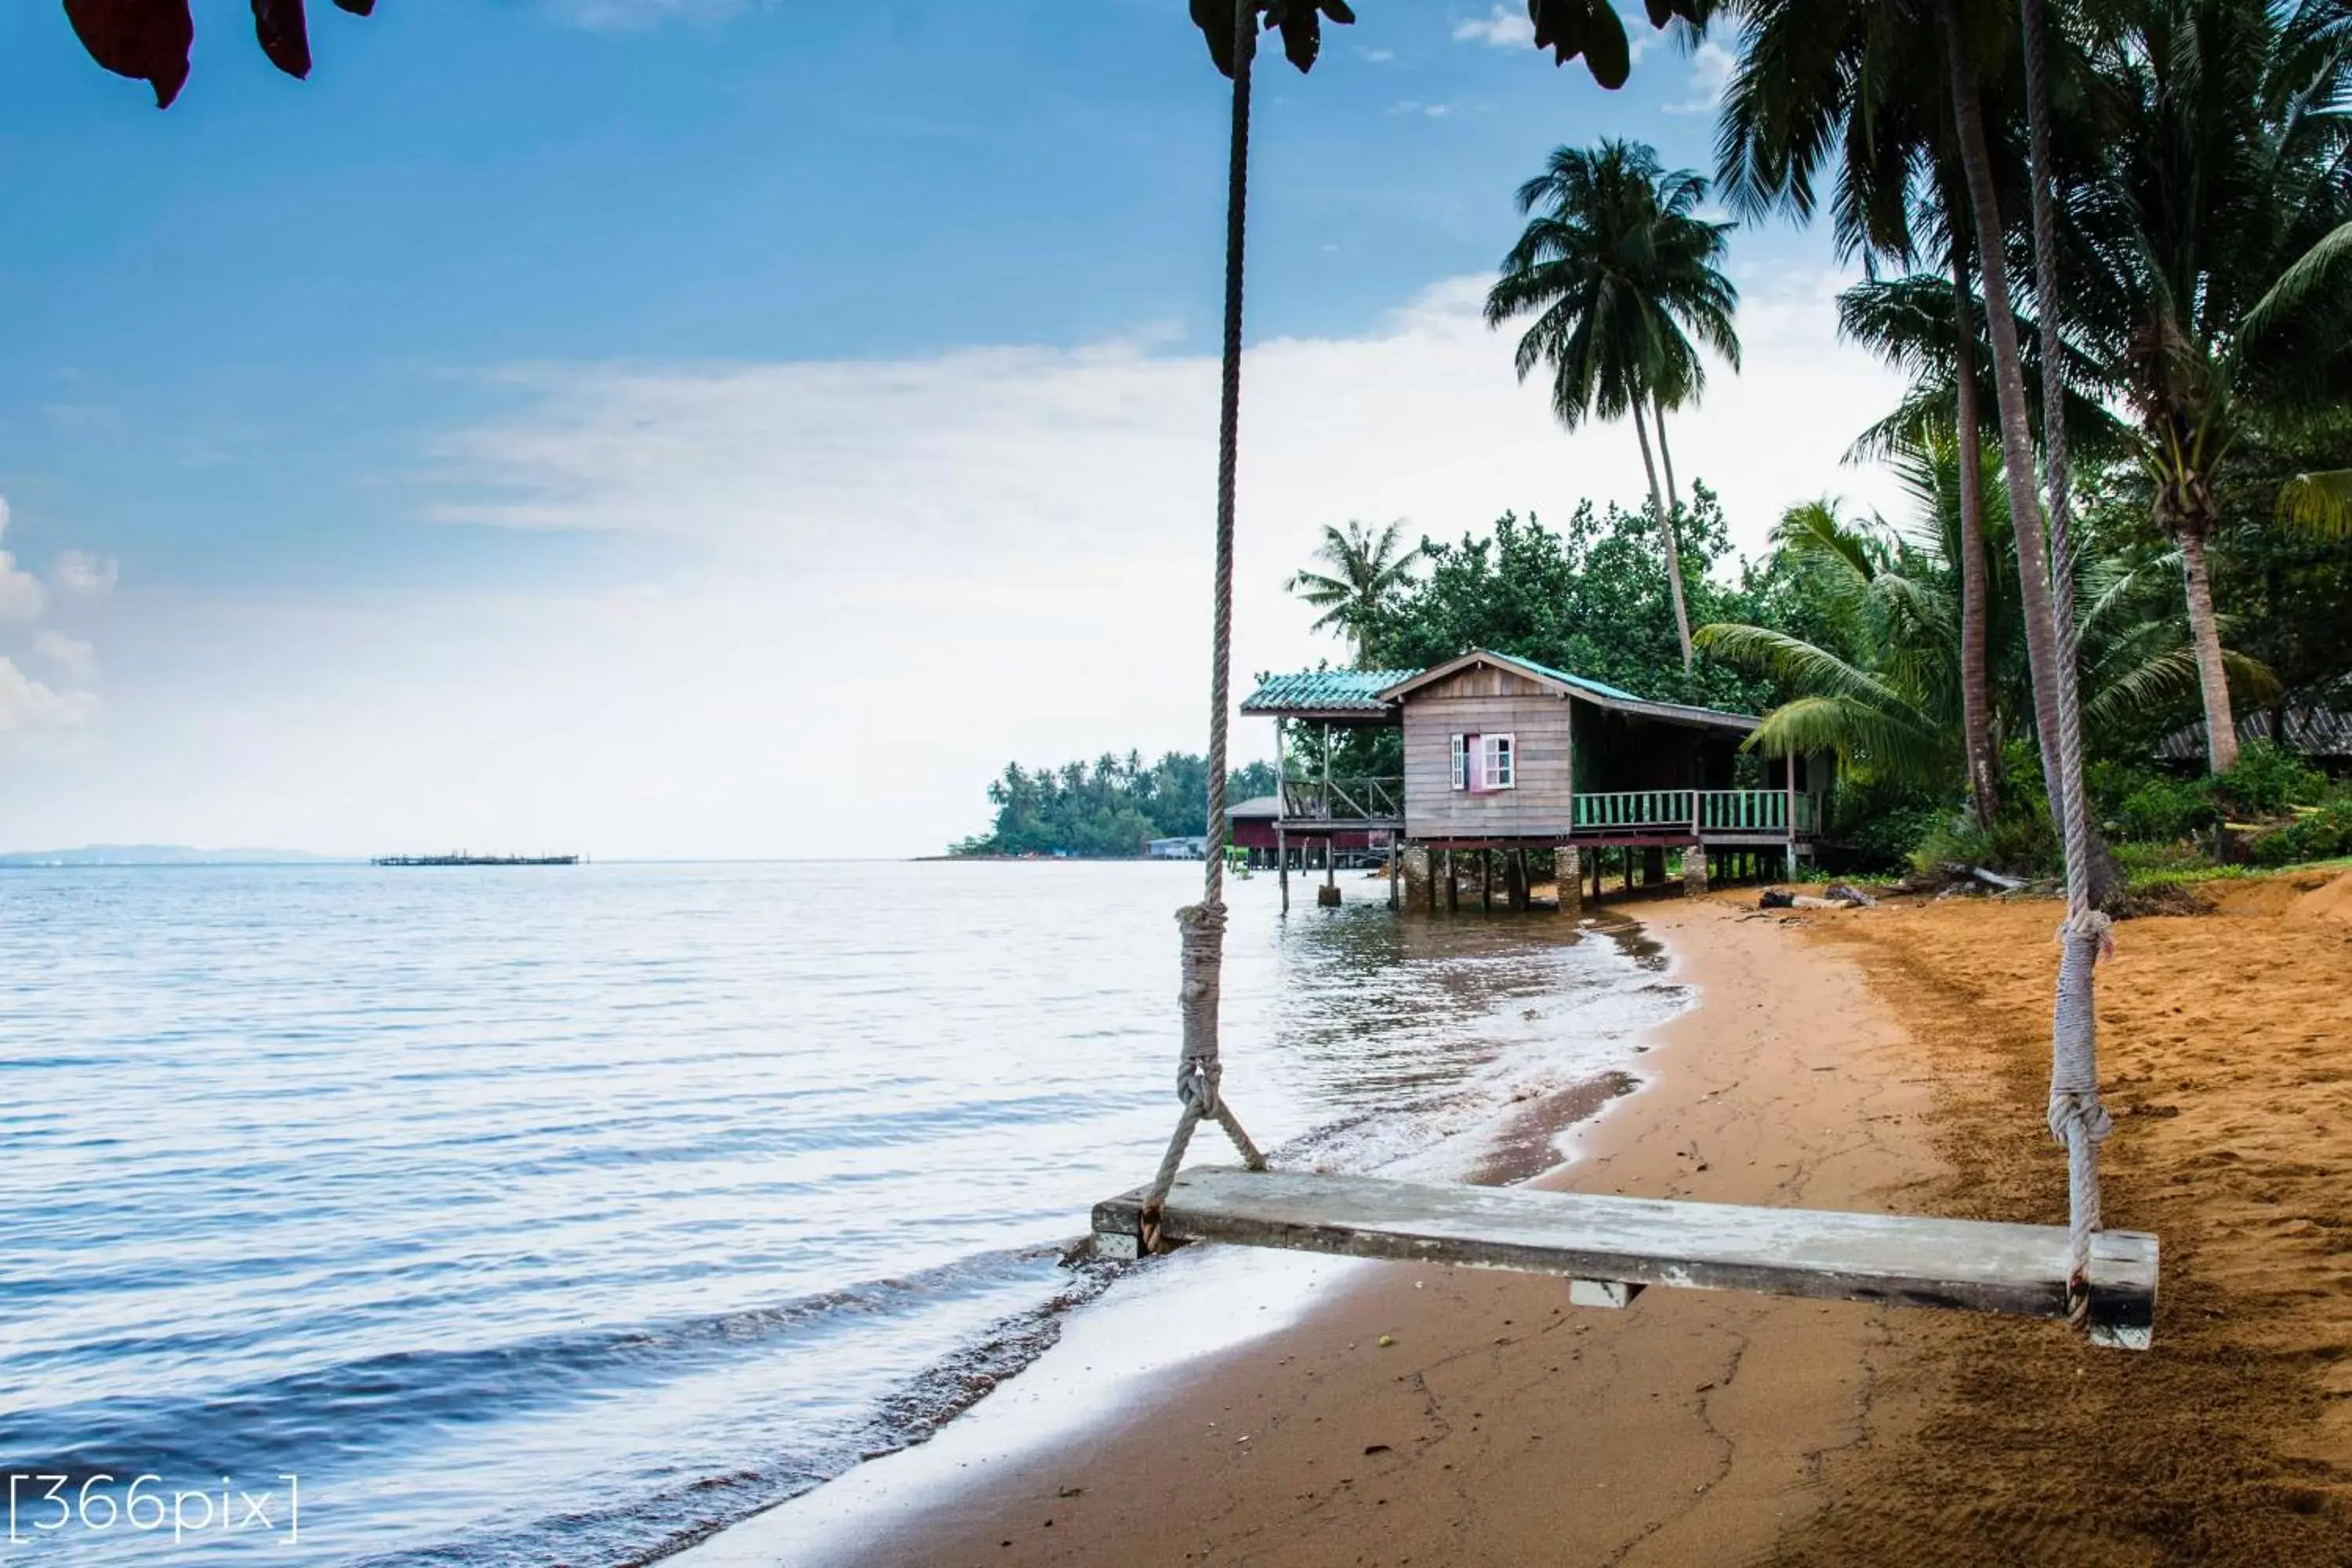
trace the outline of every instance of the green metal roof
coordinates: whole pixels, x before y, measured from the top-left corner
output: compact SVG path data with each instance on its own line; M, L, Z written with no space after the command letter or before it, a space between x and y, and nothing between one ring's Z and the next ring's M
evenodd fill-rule
M1562 682L1613 700L1633 702L1647 702L1651 700L1622 689L1566 671L1518 655L1495 655Z
M1389 706L1379 700L1378 693L1418 673L1414 670L1328 669L1268 676L1240 706L1244 713L1339 713L1360 712L1369 717L1387 712Z

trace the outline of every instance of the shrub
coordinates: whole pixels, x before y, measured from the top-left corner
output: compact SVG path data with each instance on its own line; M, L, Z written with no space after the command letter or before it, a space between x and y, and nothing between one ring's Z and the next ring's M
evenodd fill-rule
M2236 813L2256 816L2276 815L2294 805L2316 804L2327 798L2331 781L2296 753L2267 741L2254 741L2242 747L2238 764L2231 773L2210 782L2224 804Z
M2253 841L2250 851L2257 863L2266 866L2281 866L2304 861L2332 858L2352 855L2352 795L2337 798L2325 806Z
M2161 843L2174 843L2220 822L2222 816L2208 780L2185 780L2152 773L2122 796L2110 818L2117 836L2125 839Z
M2048 820L2036 808L2038 801L2007 809L1988 829L1979 827L1967 813L1947 813L1914 841L1907 857L1914 871L1928 876L1945 865L1969 865L2027 875L2053 872L2059 863L2059 845Z
M1920 840L1953 818L1953 808L1948 805L1925 803L1911 799L1871 800L1840 796L1834 826L1836 842L1858 866L1873 869L1902 867Z

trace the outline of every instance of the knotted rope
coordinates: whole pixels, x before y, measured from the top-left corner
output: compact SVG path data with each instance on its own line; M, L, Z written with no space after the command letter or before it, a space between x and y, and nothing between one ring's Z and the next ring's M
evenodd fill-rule
M1243 336L1244 275L1251 67L1255 50L1257 0L1235 0L1232 115L1213 598L1213 624L1203 900L1180 910L1182 1036L1177 1078L1181 1116L1141 1210L1144 1248L1160 1250L1161 1210L1193 1132L1203 1118L1213 1118L1223 1128L1250 1170L1263 1170L1265 1159L1220 1097L1219 1008L1223 943L1227 916L1221 893L1228 831L1226 803L1234 551Z
M2101 1226L2097 1147L2112 1131L2112 1121L2100 1100L2096 1073L2095 966L2113 948L2108 919L2093 908L2090 871L2092 833L2083 779L2081 718L2063 346L2061 340L2048 84L2048 12L2046 0L2026 0L2022 7L2028 100L2044 111L2030 114L2036 300L2043 368L2043 443L2055 638L2058 812L2063 834L2068 901L2053 1022L2053 1067L2047 1114L2051 1132L2067 1150L2069 1173L2070 1313L2079 1320L2087 1309L2092 1237Z

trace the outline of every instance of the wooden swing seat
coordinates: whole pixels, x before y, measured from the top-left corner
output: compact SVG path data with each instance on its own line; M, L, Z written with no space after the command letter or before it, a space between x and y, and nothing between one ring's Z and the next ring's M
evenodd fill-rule
M2067 1318L2067 1233L2064 1227L1661 1200L1538 1190L1432 1184L1379 1178L1208 1166L1181 1172L1162 1209L1161 1234L1170 1242L1217 1242L1385 1259L1565 1276L1576 1304L1623 1307L1649 1285ZM2095 1344L2148 1349L2158 1271L2158 1237L2141 1232L2101 1231L2094 1239L2087 1327ZM1092 1215L1097 1247L1108 1257L1139 1256L1143 1188L1098 1204Z

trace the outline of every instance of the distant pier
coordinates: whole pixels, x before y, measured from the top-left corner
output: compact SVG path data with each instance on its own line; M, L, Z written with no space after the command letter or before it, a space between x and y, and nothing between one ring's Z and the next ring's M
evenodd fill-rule
M571 866L580 864L584 858L579 855L530 856L491 856L460 852L442 855L396 855L373 857L370 864L378 867L486 867Z

